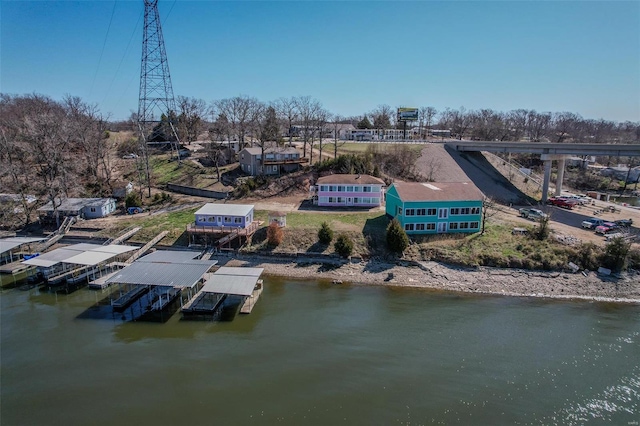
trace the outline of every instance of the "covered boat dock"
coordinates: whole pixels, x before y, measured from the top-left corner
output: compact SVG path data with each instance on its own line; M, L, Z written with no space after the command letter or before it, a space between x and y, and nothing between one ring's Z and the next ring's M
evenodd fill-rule
M251 306L252 308L260 293L255 294L257 289L261 293L262 287L262 282L259 278L264 270L263 268L227 267L221 267L213 274L208 279L200 291L190 300L183 307L181 311L184 319L201 319L214 318L229 298L235 298L239 299L237 304L230 303L235 306L245 305L248 300L252 300Z
M11 237L0 239L0 285L5 285L14 284L27 278L27 275L36 268L22 263L23 258L28 254L32 253L31 244L48 239L45 237Z
M208 271L217 264L217 260L204 260L194 259L201 254L197 252L171 251L157 251L139 259L116 273L105 282L109 284L117 284L118 288L113 294L117 298L110 300L114 311L125 313L126 318L132 320L155 320L166 321L184 302L183 296L188 301L200 288Z
M82 243L53 250L49 252L21 262L26 265L36 266L49 287L61 287L68 291L72 288L81 286L90 279L94 279L105 274L110 273L122 266L117 260L124 254L137 249L139 247L124 245L102 245Z

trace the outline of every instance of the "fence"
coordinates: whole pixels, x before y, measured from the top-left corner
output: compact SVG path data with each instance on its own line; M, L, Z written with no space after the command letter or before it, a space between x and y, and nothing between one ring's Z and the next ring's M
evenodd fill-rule
M186 186L169 183L167 185L167 189L176 192L184 194L203 197L207 198L222 199L226 199L229 193L227 192L214 191Z

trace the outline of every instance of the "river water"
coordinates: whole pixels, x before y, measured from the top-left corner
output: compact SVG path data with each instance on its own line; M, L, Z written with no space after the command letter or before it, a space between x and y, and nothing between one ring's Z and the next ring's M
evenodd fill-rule
M67 295L15 289L1 292L1 425L209 425L262 424L307 425L534 424L637 424L640 419L640 306L502 297L482 297L408 289L349 286L266 278L264 292L252 314L227 322L182 322L178 314L165 323L123 323L119 318L91 319L91 306L105 294L85 289Z

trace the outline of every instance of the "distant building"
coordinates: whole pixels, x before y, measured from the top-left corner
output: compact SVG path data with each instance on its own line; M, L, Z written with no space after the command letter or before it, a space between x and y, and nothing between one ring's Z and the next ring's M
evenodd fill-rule
M67 198L62 200L56 199L57 210L59 217L74 216L84 219L90 219L104 217L112 213L116 210L116 200L112 198ZM50 222L56 220L55 211L51 202L49 202L37 210L41 221Z
M384 201L384 181L373 176L356 174L332 174L334 175L325 176L318 179L315 188L317 205L325 207L366 207L368 208L381 206Z
M386 215L398 220L407 234L464 233L470 233L479 232L481 223L484 195L472 182L425 183L405 182L393 183L388 189L386 196Z
M242 171L252 176L263 175L277 175L297 171L301 166L309 161L307 158L302 157L300 152L295 147L290 147L264 148L264 154L262 148L245 148L239 152L238 156L240 165Z
M630 169L629 167L620 166L618 167L607 167L600 170L601 175L606 177L610 177L614 179L622 181L626 180L627 183L633 183L638 181L640 177L640 166L636 167Z

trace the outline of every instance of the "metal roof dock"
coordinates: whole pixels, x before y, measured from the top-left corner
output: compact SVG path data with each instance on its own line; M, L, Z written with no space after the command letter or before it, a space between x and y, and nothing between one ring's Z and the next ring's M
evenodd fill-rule
M243 308L246 314L249 313L253 307L262 290L262 282L259 278L264 269L260 268L228 267L221 267L214 274L210 275L202 288L182 309L183 318L214 318L221 309L229 296L240 298L240 302L236 307L242 305L241 312ZM244 308L247 303L250 307L248 310Z
M117 298L111 302L114 311L123 312L125 317L134 320L154 320L165 321L177 310L179 305L184 305L183 294L189 300L202 284L208 271L217 264L217 260L202 260L196 259L201 252L187 251L157 251L142 257L133 263L127 266L106 280L106 284L118 284L118 289L114 294Z

